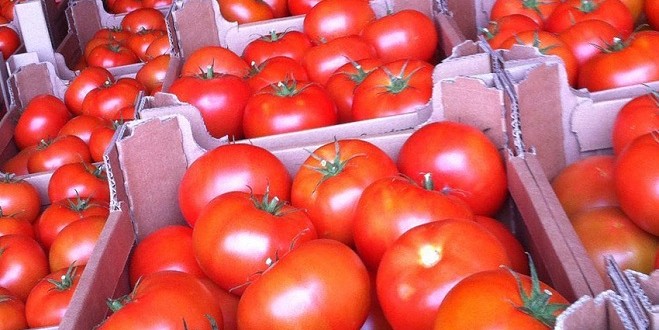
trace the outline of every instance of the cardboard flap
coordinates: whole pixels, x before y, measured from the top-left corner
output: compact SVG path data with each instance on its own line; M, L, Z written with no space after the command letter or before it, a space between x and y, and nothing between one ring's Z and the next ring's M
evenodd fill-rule
M175 29L177 33L178 47L180 54L183 58L187 58L191 53L200 48L206 46L225 46L226 31L236 23L229 23L221 16L219 6L215 0L188 0L184 2L177 2L171 13L173 20Z
M87 43L93 36L96 32L104 26L99 13L98 3L94 0L81 0L72 2L69 7L79 42L80 47L84 48ZM107 25L110 26L117 26L115 25Z
M40 0L31 0L25 2L17 3L14 8L15 16L15 21L20 22L21 26L21 36L26 52L35 52L41 61L52 61L54 56L54 51L51 38L49 31L48 23Z
M493 5L494 0L484 0L480 1L448 1L448 8L451 12L456 22L467 39L476 40L479 32L479 28L486 27L489 21L489 12Z
M447 78L452 78L458 76L466 76L480 74L492 73L492 70L490 58L488 54L482 51L478 44L470 41L465 42L460 44L452 49L452 54L440 63L436 65L433 74L433 78L436 80Z
M435 22L439 29L440 45L444 57L453 56L457 47L465 43L466 38L460 29L457 23L453 17L449 15L441 13L437 13L435 16Z
M615 321L611 320L611 316L615 315L617 307L619 307L615 292L610 289L599 294L594 299L590 296L583 296L571 305L562 313L557 317L555 330L566 330L570 329L589 330L612 329L626 329L620 324L620 320ZM618 323L618 327L612 327L613 323Z
M230 27L226 32L225 40L226 42L226 47L240 56L246 47L250 42L268 34L272 31L276 32L297 31L302 31L304 16L300 15L296 16L268 20L268 23L258 22L241 24Z
M611 148L612 144L612 138L611 133L616 116L620 109L630 99L621 99L601 102L596 104L592 99L586 98L577 98L577 105L572 109L571 124L571 130L576 136L579 146L579 151L584 152ZM598 129L593 129L593 127L598 127ZM574 161L575 159L567 159Z
M16 98L16 102L18 106L23 107L33 98L38 95L45 94L49 94L57 96L61 98L64 95L59 95L59 91L57 90L55 80L51 71L53 66L46 62L47 63L30 64L22 68L12 76L12 92Z

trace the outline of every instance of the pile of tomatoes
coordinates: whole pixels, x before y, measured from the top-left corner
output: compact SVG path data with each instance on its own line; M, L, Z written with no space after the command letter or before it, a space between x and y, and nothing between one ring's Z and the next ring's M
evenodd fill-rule
M557 0L543 1L499 0L494 3L490 13L491 23L483 32L492 47L508 49L517 43L538 48L541 53L560 57L565 65L568 81L574 87L597 91L659 80L659 54L656 49L659 39L659 0L573 0L561 1ZM647 22L654 30L647 29L647 24L634 28L636 21Z

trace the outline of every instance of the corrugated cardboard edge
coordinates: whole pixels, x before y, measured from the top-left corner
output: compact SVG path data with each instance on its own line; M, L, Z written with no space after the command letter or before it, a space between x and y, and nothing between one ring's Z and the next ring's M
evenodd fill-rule
M620 313L624 313L620 299L614 291L610 290L605 290L594 297L588 296L584 296L571 305L562 313L557 318L555 330L598 330L602 329L619 330L633 329L629 323L620 317Z

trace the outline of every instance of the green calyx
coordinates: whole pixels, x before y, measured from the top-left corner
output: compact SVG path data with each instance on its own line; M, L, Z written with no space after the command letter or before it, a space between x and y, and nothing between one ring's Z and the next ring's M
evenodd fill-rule
M14 183L22 181L22 180L16 178L16 175L13 173L4 173L0 172L0 183Z
M46 280L53 285L53 289L52 287L51 290L64 291L70 289L73 285L75 275L77 270L75 266L75 261L68 268L66 273L62 276L60 281L53 279Z
M285 32L283 33L277 33L276 31L272 30L270 30L268 35L265 35L258 39L267 42L275 42L281 39L285 34Z
M281 209L287 204L281 201L277 196L270 198L269 191L269 185L265 192L260 200L253 194L250 193L250 199L255 207L258 209L271 214L275 216L281 216Z
M76 194L78 195L75 199L73 198L68 198L67 201L68 204L67 207L72 210L77 212L81 212L92 206L92 202L91 197L85 198L80 197L76 189Z
M434 183L432 179L432 174L430 173L424 173L423 176L423 181L422 181L424 189L430 191L434 191Z
M597 7L597 5L591 0L581 0L579 8L580 11L586 13L590 13L596 9Z
M388 92L394 94L400 93L405 90L409 86L409 82L412 77L420 68L413 70L407 75L404 74L407 66L408 62L405 62L402 66L398 74L393 74L387 67L382 67L389 80L389 84L385 86Z
M358 85L362 83L367 76L368 76L370 72L366 72L361 65L355 62L351 62L356 70L357 70L357 72L352 74L348 74L350 80L354 82L354 83Z
M564 310L568 305L548 302L552 296L551 292L547 290L542 291L534 264L529 255L529 266L532 286L531 287L531 291L527 293L524 288L518 274L511 269L507 268L515 278L517 283L519 292L523 306L515 306L516 309L534 318L546 326L553 329L556 322L556 314L559 312Z
M322 174L322 177L314 189L314 192L323 182L332 177L339 175L345 168L352 159L359 156L363 156L363 154L358 154L354 155L348 159L342 160L341 154L340 145L339 141L335 139L334 145L335 147L335 154L334 159L329 160L322 158L315 154L311 153L311 157L318 161L320 166L313 166L305 165L305 167L309 168Z
M142 278L140 277L135 284L133 290L129 293L116 299L108 298L106 304L112 312L117 312L127 304L134 300L135 293L139 286L141 282Z
M275 85L273 87L275 94L280 97L292 97L298 94L305 89L308 85L303 86L298 89L297 81L293 80L286 81L280 81Z

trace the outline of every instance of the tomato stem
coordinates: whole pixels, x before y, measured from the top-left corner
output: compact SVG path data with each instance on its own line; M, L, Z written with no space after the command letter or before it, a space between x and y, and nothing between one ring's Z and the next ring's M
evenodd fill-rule
M432 173L424 173L423 176L423 187L425 190L434 191L434 183L432 179Z
M596 4L591 0L582 0L580 4L579 10L582 12L587 13L589 13L593 11L597 8Z
M286 202L281 201L276 195L271 200L270 198L269 183L266 187L266 191L263 195L261 200L257 199L255 195L250 191L250 199L255 207L258 209L271 214L275 216L281 216L281 209L285 206Z
M64 291L69 289L72 287L74 279L77 269L75 266L75 261L68 268L66 273L62 276L60 281L53 279L46 280L54 286L51 290L54 289L58 291Z

